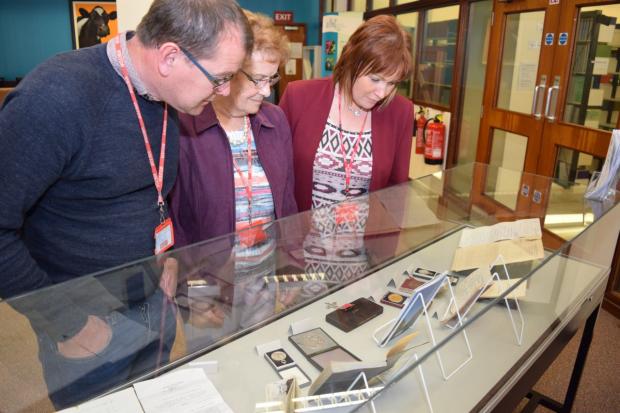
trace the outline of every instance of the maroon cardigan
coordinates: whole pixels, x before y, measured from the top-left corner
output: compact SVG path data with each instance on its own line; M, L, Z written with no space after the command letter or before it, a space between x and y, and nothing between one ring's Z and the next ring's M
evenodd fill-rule
M199 242L235 231L235 211L234 172L230 145L225 133L218 121L212 105L208 105L199 116L179 115L180 129L181 133L180 142L179 168L176 182L169 198L170 212L175 232L175 245L178 247ZM265 101L257 114L250 116L252 130L258 155L268 180L272 194L276 218L281 218L297 212L293 191L293 168L290 132L286 119L280 108Z
M310 209L312 194L313 163L329 113L334 93L334 84L331 78L295 81L288 84L279 104L288 119L291 129L293 141L293 154L295 174L295 195L299 211ZM406 181L408 176L414 119L413 103L398 94L384 109L372 109L372 150L373 160L370 191L376 190Z

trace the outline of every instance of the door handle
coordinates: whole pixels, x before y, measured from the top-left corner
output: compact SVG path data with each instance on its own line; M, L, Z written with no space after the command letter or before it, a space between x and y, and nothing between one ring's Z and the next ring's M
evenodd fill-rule
M548 89L547 98L545 109L545 115L546 119L550 122L554 122L556 119L556 115L555 115L557 107L557 102L560 88L559 84L560 80L560 76L556 76L554 80L554 84Z
M533 97L531 114L537 119L542 119L542 106L543 102L540 92L545 89L546 85L547 77L546 75L541 75L540 79L539 84L535 86ZM544 98L544 94L542 97Z
M541 84L536 86L535 87L532 105L532 115L537 119L541 119L542 117L542 101L540 98L540 91L545 89L545 84Z

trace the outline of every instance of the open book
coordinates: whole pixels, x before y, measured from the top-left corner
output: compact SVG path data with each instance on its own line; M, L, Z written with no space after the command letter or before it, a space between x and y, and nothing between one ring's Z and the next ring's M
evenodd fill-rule
M395 344L388 352L385 360L371 361L341 362L333 362L325 368L312 384L308 392L309 395L314 395L347 391L360 374L364 373L368 381L393 369L404 353L408 351L407 346L418 333L414 332L401 338ZM352 389L359 389L364 387L364 381L360 378Z

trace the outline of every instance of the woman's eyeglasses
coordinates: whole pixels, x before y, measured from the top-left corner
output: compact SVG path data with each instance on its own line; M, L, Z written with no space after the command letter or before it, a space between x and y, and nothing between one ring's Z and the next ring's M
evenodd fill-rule
M263 77L259 79L254 78L243 70L239 71L244 74L247 78L249 80L258 88L260 89L266 86L266 85L273 86L279 82L280 78L279 72L270 77Z

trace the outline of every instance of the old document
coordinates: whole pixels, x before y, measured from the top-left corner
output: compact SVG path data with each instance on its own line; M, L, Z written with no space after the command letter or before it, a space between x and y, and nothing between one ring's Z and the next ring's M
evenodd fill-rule
M458 271L475 268L486 267L490 265L501 255L505 263L510 263L527 261L535 259L542 259L544 256L544 249L541 239L532 240L525 239L501 241L490 244L477 245L461 248L457 248L455 252L451 270Z
M499 297L508 289L522 280L518 279L513 279L507 280L503 279L501 280L494 280L486 290L482 294L479 298L486 298L490 299L494 298ZM526 293L526 282L522 282L517 287L505 297L511 299L525 297Z
M202 369L189 368L167 374L158 378L134 384L135 391L139 399L145 413L233 413Z
M459 244L459 248L492 243L504 240L527 239L540 239L542 236L539 218L532 218L530 219L524 219L511 222L502 222L495 225L463 230Z
M78 406L63 410L57 413L138 413L143 411L132 387L111 394L82 404Z
M485 286L486 284L491 282L492 276L487 266L485 266L473 272L463 279L462 278L454 289L454 297L460 314L463 318L478 295ZM457 313L457 308L455 305L451 305L447 310L440 310L440 321L444 323L453 319Z

